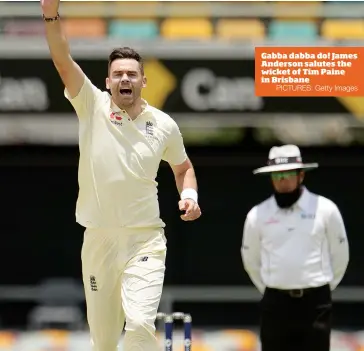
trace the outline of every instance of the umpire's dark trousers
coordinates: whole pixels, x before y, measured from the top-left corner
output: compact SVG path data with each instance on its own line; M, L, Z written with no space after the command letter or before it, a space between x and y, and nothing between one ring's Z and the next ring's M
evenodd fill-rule
M332 310L332 303L330 287L326 285L322 287L290 291L267 288L266 289L261 302L261 315L260 336L262 351L330 351L330 341Z

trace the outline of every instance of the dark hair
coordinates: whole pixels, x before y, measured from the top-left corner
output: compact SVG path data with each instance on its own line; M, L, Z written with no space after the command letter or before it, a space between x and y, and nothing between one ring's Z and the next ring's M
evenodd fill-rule
M144 71L143 60L139 53L137 52L133 49L129 47L124 47L120 48L117 48L112 51L109 56L108 65L109 70L112 63L112 62L118 59L132 59L138 62L140 67L141 73L144 74Z

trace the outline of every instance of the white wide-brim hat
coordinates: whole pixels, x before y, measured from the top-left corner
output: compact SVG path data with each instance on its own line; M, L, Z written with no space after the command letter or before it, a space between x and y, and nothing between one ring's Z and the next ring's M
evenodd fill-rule
M261 167L253 171L253 174L271 173L272 172L294 170L298 169L311 170L316 168L319 166L318 163L303 163L300 150L296 145L285 145L278 147L271 147L268 158L267 166Z

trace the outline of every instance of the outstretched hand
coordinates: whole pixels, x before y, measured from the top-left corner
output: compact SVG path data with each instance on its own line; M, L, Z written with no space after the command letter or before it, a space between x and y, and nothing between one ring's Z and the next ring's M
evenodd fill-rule
M53 17L57 16L57 13L59 9L59 4L60 0L40 0L41 5L43 13L45 17Z

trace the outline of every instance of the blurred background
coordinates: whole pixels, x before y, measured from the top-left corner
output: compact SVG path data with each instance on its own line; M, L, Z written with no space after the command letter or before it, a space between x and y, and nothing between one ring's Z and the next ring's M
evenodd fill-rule
M299 144L305 161L321 163L318 170L307 175L306 184L311 190L332 199L341 209L349 236L351 259L347 274L334 296L336 301L332 350L364 351L364 254L364 218L361 214L364 168L363 144L364 98L265 98L254 96L254 47L270 45L315 46L364 46L364 3L347 1L329 2L222 1L188 2L62 2L60 13L71 44L72 55L98 87L104 88L107 71L107 56L113 47L132 46L144 56L149 85L144 95L150 104L170 114L181 127L189 154L196 168L203 217L195 223L182 223L177 207L178 197L171 170L163 163L158 176L161 213L167 225L168 252L165 288L160 308L164 312L178 311L191 312L194 323L194 351L257 351L259 347L255 332L259 322L259 296L243 269L240 252L244 219L250 208L270 195L271 190L268 178L252 176L252 169L265 164L270 146L286 143ZM1 208L0 351L89 351L80 260L83 228L76 224L74 213L77 194L78 138L77 116L63 95L63 87L50 59L44 36L39 3L0 1L0 158Z

